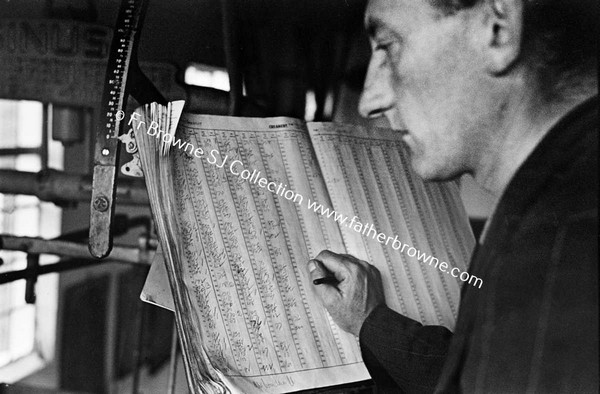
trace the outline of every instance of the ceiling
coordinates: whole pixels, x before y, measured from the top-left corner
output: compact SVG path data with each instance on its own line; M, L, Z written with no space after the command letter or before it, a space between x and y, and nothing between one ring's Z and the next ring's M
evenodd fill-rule
M221 0L150 0L140 43L139 53L141 60L156 60L173 62L181 66L191 61L220 66L224 66ZM366 0L233 0L238 22L271 30L273 35L278 35L282 29L296 30L302 32L316 30L336 31L362 30L362 15ZM0 2L0 18L45 18L76 19L112 27L116 18L120 2L116 0L9 0Z
M362 25L362 17L366 0L227 0L230 11L226 13L235 32L228 48L236 54L234 62L250 96L267 108L269 114L303 116L305 103L306 90L316 91L318 107L323 108L326 96L337 90L343 80L348 80L350 86L357 88L361 86L369 56L369 49ZM150 0L137 52L141 61L159 61L173 64L182 71L191 61L231 69L232 63L227 63L225 54L222 11L224 0ZM121 1L117 0L10 0L0 2L0 18L54 19L74 20L114 27ZM0 25L0 40L3 33Z

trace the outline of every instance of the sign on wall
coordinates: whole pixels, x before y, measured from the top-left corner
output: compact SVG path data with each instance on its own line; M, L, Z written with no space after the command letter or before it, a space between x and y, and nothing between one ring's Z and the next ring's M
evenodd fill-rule
M98 25L74 21L45 19L0 19L0 98L13 99L27 99L58 104L94 107L100 104L102 97L104 78L110 45L112 38L112 29ZM175 83L175 66L166 63L142 62L140 67L162 94L170 100L184 98L184 90Z

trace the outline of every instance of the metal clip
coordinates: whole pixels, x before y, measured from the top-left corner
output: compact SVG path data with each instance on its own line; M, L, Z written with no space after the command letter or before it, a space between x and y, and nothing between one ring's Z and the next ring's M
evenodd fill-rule
M131 161L121 166L121 172L122 174L134 177L143 177L143 172L141 167L141 163L138 150L133 131L134 130L130 128L128 132L118 137L118 138L125 146L127 152L132 154L133 158Z

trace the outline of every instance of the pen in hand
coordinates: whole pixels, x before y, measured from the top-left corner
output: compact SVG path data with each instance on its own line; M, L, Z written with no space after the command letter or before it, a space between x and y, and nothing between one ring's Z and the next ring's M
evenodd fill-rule
M325 277L318 278L313 280L313 284L316 285L326 284L331 285L335 285L339 284L339 281L337 280L335 276L323 276Z
M313 279L313 285L317 285L326 284L335 286L339 284L340 282L335 276L333 272L327 270L324 266L322 262L316 259L310 259L308 267L310 272L313 277L317 276L315 271L319 270L317 271L323 276Z

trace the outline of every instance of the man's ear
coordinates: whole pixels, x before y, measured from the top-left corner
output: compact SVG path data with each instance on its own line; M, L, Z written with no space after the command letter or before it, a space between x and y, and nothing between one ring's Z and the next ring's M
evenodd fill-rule
M486 65L489 72L495 75L499 75L508 72L518 59L521 53L522 47L523 23L523 0L485 0L485 7L486 16L484 24L485 35L484 40Z

